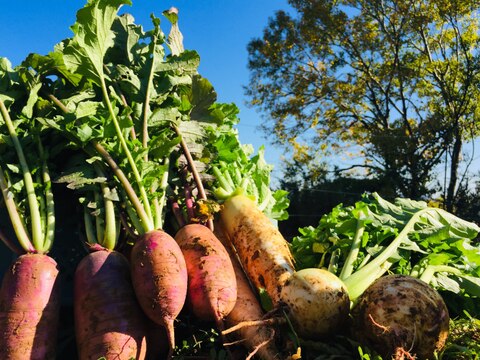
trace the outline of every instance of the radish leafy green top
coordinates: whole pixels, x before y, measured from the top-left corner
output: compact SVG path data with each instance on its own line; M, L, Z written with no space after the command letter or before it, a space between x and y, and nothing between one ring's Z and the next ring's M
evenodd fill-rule
M240 144L236 130L238 108L233 104L218 104L216 93L209 81L198 74L199 57L196 52L183 49L177 14L173 9L165 11L164 15L172 25L169 36L165 36L160 27L160 19L151 14L152 30L144 31L127 12L119 16L119 8L132 3L128 0L89 0L85 6L77 12L77 19L72 28L73 36L58 43L48 55L30 54L19 68L32 74L34 84L42 89L37 104L41 104L42 112L38 119L41 123L62 133L73 148L84 151L89 164L94 164L105 179L100 186L119 196L109 200L122 207L123 220L128 219L127 227L137 234L164 227L167 201L179 191L179 178L187 166L180 144L187 145L206 187L215 188L214 194L219 194L220 173L242 174L241 184L237 184L238 176L231 177L230 185L234 188L240 187L257 199L262 209L273 218L285 218L287 202L285 192L273 192L269 189L271 166L264 161L262 148L255 157L250 146ZM78 184L91 182L87 175L76 168L65 169L65 176L59 180ZM98 209L105 209L104 205L97 204ZM110 248L114 241L109 239Z
M338 205L329 213L322 217L317 227L312 226L299 229L300 234L292 240L292 249L299 268L310 267L325 267L335 273L345 282L352 298L356 298L377 278L387 271L415 276L429 283L436 288L472 297L480 297L480 246L473 241L479 233L480 229L476 224L463 220L441 209L427 206L426 202L397 198L394 203L385 200L375 193L365 196L353 206Z
M48 149L44 146L42 136L42 127L33 117L33 109L38 97L40 86L34 82L29 73L14 70L7 59L1 58L0 63L0 187L3 197L3 201L11 222L18 243L23 250L19 249L14 241L0 231L0 238L15 252L48 253L53 245L55 225L54 202L51 186L50 174L47 163L48 157Z

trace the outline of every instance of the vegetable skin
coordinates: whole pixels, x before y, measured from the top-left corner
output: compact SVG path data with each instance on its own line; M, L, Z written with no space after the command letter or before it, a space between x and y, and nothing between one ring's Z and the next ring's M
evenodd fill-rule
M131 282L129 265L127 259L121 254L115 251L99 250L91 253L81 260L75 272L74 289L74 302L75 330L79 355L80 360L88 359L95 360L101 357L120 359L144 359L146 352L146 338L145 319L136 300Z
M2 359L24 359L41 360L55 359L55 352L60 303L60 290L58 278L59 272L56 261L47 255L37 254L24 254L17 258L4 276L0 293L0 347L2 354Z
M254 291L239 262L236 254L230 242L226 237L221 223L215 223L215 234L221 243L223 244L229 255L235 272L237 287L237 297L234 308L226 317L224 322L227 329L246 322L257 321L262 319L265 314ZM235 340L240 341L243 346L252 354L257 354L259 358L266 360L277 360L282 358L280 352L275 345L275 328L266 322L261 325L251 325L239 328L234 335Z
M337 276L325 269L313 268L307 268L295 272L286 282L282 289L281 296L283 300L289 308L289 316L297 333L305 338L316 339L338 332L347 322L350 310L350 301L347 289L343 283Z
M295 271L293 259L287 242L279 231L265 214L257 208L255 202L246 196L240 194L232 196L224 202L220 213L227 235L231 240L238 254L243 267L249 278L257 289L264 288L275 305L281 301L281 290L285 283Z
M215 321L218 325L234 308L237 297L237 287L235 273L231 260L225 248L212 231L202 224L189 224L182 227L174 237L181 249L187 265L188 281L187 301L192 311L197 318L204 321Z
M132 265L131 270L133 286L140 305L146 315L154 322L165 327L167 332L170 348L170 356L175 346L174 322L185 304L188 280L187 269L184 257L180 248L173 238L165 232L160 230L154 230L146 233L135 242L131 252L131 259Z
M360 297L352 310L353 325L352 330L354 335L360 342L369 346L381 354L385 359L402 354L409 354L419 359L433 359L435 353L444 347L449 331L449 317L448 310L440 294L434 289L424 282L411 276L393 274L378 278Z

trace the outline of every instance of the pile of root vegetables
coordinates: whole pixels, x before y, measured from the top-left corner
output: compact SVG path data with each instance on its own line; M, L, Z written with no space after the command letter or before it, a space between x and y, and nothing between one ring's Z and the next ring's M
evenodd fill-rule
M265 162L262 148L255 154L251 146L239 143L236 129L238 108L233 104L217 103L214 87L198 73L199 54L183 47L176 8L162 12L171 29L164 35L158 18L152 14L152 29L145 31L122 6L132 4L127 0L90 0L78 11L72 37L57 43L47 55L31 53L20 65L13 67L5 57L0 59L0 187L2 191L0 238L16 258L4 275L0 295L0 351L3 359L57 359L59 330L61 325L62 274L68 262L50 256L57 245L82 244L81 260L74 264L72 295L75 351L79 359L166 359L171 358L292 359L320 359L332 356L374 356L401 359L435 359L448 342L451 308L442 291L449 291L452 300L474 312L480 296L480 246L474 240L480 229L474 224L420 202L401 199L395 205L374 194L369 206L345 209L338 207L315 228L302 229L292 243L284 239L275 222L287 218L287 192L270 188L271 166ZM373 236L370 224L379 225L381 230ZM70 208L69 217L57 211ZM341 355L337 345L348 344Z

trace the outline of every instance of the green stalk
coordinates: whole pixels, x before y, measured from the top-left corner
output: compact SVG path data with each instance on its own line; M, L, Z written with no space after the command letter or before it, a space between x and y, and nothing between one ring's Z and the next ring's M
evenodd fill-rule
M47 164L45 159L45 155L43 146L40 140L38 142L39 155L41 159L43 159L41 170L42 174L42 182L44 186L44 190L43 191L45 199L45 236L43 244L43 251L48 252L51 248L53 244L55 233L55 219L54 198L52 190L52 185L50 176Z
M213 168L213 172L215 176L221 187L220 191L226 193L232 193L234 190L230 184L218 168L214 166Z
M152 199L152 205L154 216L153 220L154 228L157 229L162 229L163 227L163 222L161 218L162 214L162 209L160 205L161 201L163 204L163 199L165 198L165 194L161 194L161 198L160 202L158 198L156 198Z
M16 133L16 130L8 112L2 100L0 98L0 111L5 122L18 157L24 180L24 184L27 195L27 201L30 213L30 218L32 226L31 230L32 232L32 239L33 247L39 252L43 253L43 235L40 211L39 206L35 192L34 183L21 145Z
M181 141L181 146L194 179L198 192L200 200L207 200L207 195L204 188L201 177L199 173L187 144L184 139L179 130L178 127L175 127L176 134L180 137ZM213 233L214 227L213 220L208 218L207 222L207 226ZM165 185L164 189L166 187L166 183Z
M268 189L268 196L265 196L262 202L258 203L257 207L263 212L266 208L268 206L271 194L271 190L269 189ZM260 200L259 198L258 200Z
M325 265L325 261L327 253L325 251L322 255L320 260L317 266L319 268L323 268Z
M371 257L371 254L367 253L359 265L358 264L357 271L362 268L367 264Z
M168 171L170 159L167 157L164 164L166 169L162 176L160 184L160 188L162 189L162 194L160 199L155 199L154 205L155 213L155 228L159 229L163 229L163 209L165 205L166 199L166 189L168 185L169 169Z
M148 231L153 230L152 217L151 209L148 197L145 189L142 184L142 180L137 167L133 158L129 150L125 139L122 133L118 120L116 116L112 105L109 98L108 90L103 77L100 77L101 81L101 87L105 102L112 118L113 123L118 137L120 142L121 147L125 154L127 158L129 164L131 168L140 193L140 196L143 201L143 213L144 211L149 220L143 225L148 228L144 228Z
M105 220L100 218L98 215L93 218L95 218L95 238L94 243L101 243L104 238L105 234ZM101 194L97 191L95 191L93 195L96 206L96 209L97 215L99 211L99 208L98 210L99 204L103 203Z
M237 163L234 163L234 176L237 183L242 183L243 181L243 177Z
M433 210L430 208L426 208L419 211L413 215L398 235L380 254L362 268L343 280L348 290L350 298L354 300L360 296L375 280L386 272L391 265L391 264L388 260L394 255L398 248L407 237L409 233L413 230L416 223L424 213Z
M128 199L125 199L127 202L125 209L129 219L134 229L138 230L143 228L142 222L139 218L137 213L133 207L128 203Z
M147 232L153 230L154 228L152 220L152 217L148 215L144 207L137 196L135 191L132 186L123 172L110 155L103 147L100 143L94 142L93 144L96 150L102 157L105 160L120 182L127 196L131 202L137 214L141 221L141 227L135 228L139 231Z
M105 227L104 236L102 239L102 246L112 251L115 247L117 242L117 228L116 223L114 203L110 198L110 194L111 190L106 184L101 184L104 204L105 212Z
M39 209L41 227L44 234L44 238L42 240L41 252L44 252L44 248L46 240L46 226L47 222L46 203L46 199L42 196L38 196L37 198ZM42 170L41 168L40 171L33 174L33 181L37 184L41 184L43 183Z
M328 267L327 268L329 272L336 273L336 268L337 270L338 263L340 256L340 249L336 249L331 255Z
M365 228L365 221L358 218L356 230L350 250L347 256L343 267L339 277L342 281L347 278L352 274L354 262L357 260L359 251L360 249Z
M229 172L230 171L225 171L224 174L225 180L229 183L231 188L235 188L235 184Z
M127 108L129 106L126 100L125 96L116 82L113 82L112 85L115 91L121 100L123 105ZM130 135L132 139L136 139L137 138L134 127L131 127ZM107 66L104 63L103 67L103 71L108 75L111 75L111 73ZM133 120L130 114L129 113L128 117L131 121L133 124Z
M94 229L93 223L92 222L92 218L86 205L84 205L84 218L85 232L87 240L88 243L93 245L97 243L97 239L96 232Z
M446 272L457 275L462 275L462 273L459 269L446 265L428 265L422 273L419 279L423 281L428 284L430 283L435 273L440 272Z
M17 206L11 193L6 179L4 176L4 171L0 163L0 187L4 200L5 205L8 213L15 233L18 241L23 249L27 252L35 252L35 249L30 241L30 237L17 209Z
M118 236L117 229L117 224L114 204L111 198L111 189L104 183L100 183L102 194L101 198L104 208L104 220L102 228L102 234L98 236L98 242L104 247L110 250L114 249L116 245ZM98 164L94 162L94 167L96 172L98 176L102 177L106 177L104 173ZM94 194L97 196L98 194Z
M149 99L150 101L151 85L152 85L155 71L154 66L155 68L156 52L155 50L157 38L154 34L151 44L153 44L151 54L152 54L151 61L151 65L149 71L149 76L147 81L147 85L145 93L145 98L143 110L142 133L142 146L147 149L149 137L148 136L148 117L150 113L150 104ZM145 154L145 161L148 161L148 151Z

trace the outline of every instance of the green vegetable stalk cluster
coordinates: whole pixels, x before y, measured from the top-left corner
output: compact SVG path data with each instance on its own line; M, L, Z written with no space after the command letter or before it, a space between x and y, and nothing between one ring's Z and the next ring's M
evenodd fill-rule
M467 302L473 304L480 295L480 247L473 242L480 229L476 224L461 219L456 216L441 209L428 206L425 202L398 198L393 204L375 193L366 195L353 206L338 205L329 213L322 217L317 227L312 226L299 229L300 234L293 239L292 248L299 267L325 267L339 276L347 286L352 300L356 299L373 281L387 272L410 275L421 279L439 290L446 291L463 296Z

